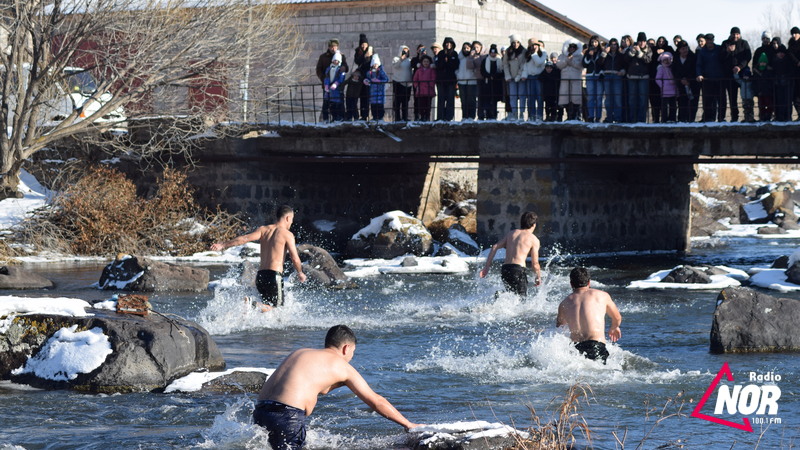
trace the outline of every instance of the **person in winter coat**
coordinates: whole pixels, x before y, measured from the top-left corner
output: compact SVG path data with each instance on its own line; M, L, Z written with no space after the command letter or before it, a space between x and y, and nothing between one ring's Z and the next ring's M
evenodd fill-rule
M548 61L545 65L545 69L539 77L541 83L543 102L545 113L544 120L549 122L562 121L563 111L558 104L558 100L560 85L560 71L552 61Z
M478 40L472 42L472 51L473 55L467 59L467 70L471 70L476 81L476 99L477 119L482 120L486 119L485 114L485 110L481 109L481 97L483 96L482 87L483 75L481 71L481 66L483 62L488 55L483 52L483 44Z
M393 68L392 78L393 94L393 112L395 121L408 121L408 111L412 88L412 70L409 46L401 45L398 56L395 57L392 64Z
M773 77L775 109L775 120L779 122L787 122L791 120L792 108L792 103L791 92L793 88L795 71L796 65L790 57L786 46L781 44L777 49L775 56L770 64L773 72Z
M504 83L503 60L496 44L491 44L488 55L482 60L480 69L482 77L480 88L482 94L479 100L479 117L482 115L485 120L497 120L498 116L497 101L504 101Z
M603 76L602 81L605 94L606 114L605 123L618 123L624 121L623 110L623 82L625 74L625 62L623 54L620 52L618 42L616 38L612 38L604 50L598 63Z
M561 78L559 94L559 105L567 110L567 120L579 120L580 109L582 104L583 61L583 56L579 50L579 42L573 38L564 43L562 52L556 64L561 71Z
M671 67L673 60L672 54L668 52L664 52L657 58L660 64L656 71L655 82L660 92L661 107L660 120L663 122L675 122L677 117L677 103L678 89Z
M525 60L525 48L522 46L519 35L510 35L510 45L506 50L503 60L503 69L509 96L510 114L506 117L510 120L520 120L524 119L527 97L527 81L523 79L524 66Z
M792 75L795 77L794 84L792 89L793 93L793 97L792 101L800 119L800 38L800 27L795 26L790 30L791 37L787 42L786 46L787 50L787 56L794 65L795 69L795 73Z
M599 122L602 115L604 90L602 64L605 53L600 45L599 37L595 35L590 38L583 56L582 64L586 71L585 79L586 81L586 89L587 117L584 118L588 122Z
M705 46L698 51L697 56L697 80L702 84L703 98L703 122L712 122L716 120L724 121L726 114L726 100L723 80L730 78L730 75L726 74L723 68L723 49L719 46L715 45L715 36L710 33L705 35Z
M323 99L323 121L341 121L344 116L344 89L345 73L341 66L342 57L341 53L337 52L332 56L332 62L327 71L323 83L323 88L324 92Z
M542 50L542 42L531 38L526 53L526 61L523 70L523 78L527 78L527 90L528 116L529 120L535 120L542 121L544 113L542 99L541 84L539 77L543 71L548 57L547 53Z
M649 65L652 59L652 49L648 46L645 32L639 32L637 38L637 42L629 47L625 54L629 112L628 117L631 122L646 122L647 114L647 107L649 88Z
M761 36L762 44L754 53L752 70L754 81L754 94L758 97L759 121L771 121L774 112L773 79L772 69L770 62L775 58L775 48L771 45L772 35L770 31L764 31Z
M695 122L698 108L700 93L700 87L696 80L696 58L693 52L691 52L688 42L681 40L677 46L677 53L673 60L671 67L672 72L677 84L678 90L678 122Z
M479 115L488 120L496 120L498 117L497 102L504 100L504 82L503 61L496 44L491 44L488 55L482 61L480 69L482 76L480 91L482 95L479 99L479 107L480 111Z
M364 85L362 75L359 69L355 69L345 83L346 87L345 96L345 120L350 121L354 121L359 119L359 114L358 103L362 90L367 89Z
M675 51L664 36L659 36L652 48L653 55L650 65L650 81L649 96L651 115L651 122L656 123L663 122L661 115L661 91L658 87L655 82L656 73L661 64L658 59L662 54L667 53L674 55Z
M415 96L415 104L420 121L431 121L431 105L433 97L436 95L436 72L432 65L432 61L431 57L427 55L423 55L420 59L421 66L414 72L413 81Z
M370 63L374 52L373 46L370 47L366 34L361 33L359 39L359 44L355 51L354 60L354 64L360 71L364 77L371 67ZM360 114L361 120L368 120L370 107L369 102L369 89L362 89L360 99L359 97L360 107Z
M369 91L370 105L373 118L376 121L382 121L385 114L385 87L389 80L388 76L383 69L381 63L380 57L376 54L371 57L371 68L367 73L364 80L364 84L369 87Z
M462 114L462 120L468 119L472 120L476 118L477 104L477 82L473 69L474 61L469 61L480 57L473 51L471 42L464 42L458 58L459 62L459 67L456 74L458 81L458 90L460 95Z
M434 61L437 74L437 91L438 95L437 104L437 120L446 121L453 121L455 113L455 99L457 79L456 73L459 68L459 58L458 54L455 50L455 41L450 37L446 37L443 42L442 50L437 53Z
M339 42L337 39L330 39L328 42L328 50L319 56L316 68L316 74L322 84L324 81L326 74L326 70L330 67L334 54L338 52ZM349 68L346 61L346 58L342 55L340 66L344 72L348 72Z
M752 52L748 42L741 37L741 33L739 27L733 27L727 40L723 42L724 58L724 70L729 73L731 77L725 86L731 111L731 122L737 122L739 117L738 98L740 92L742 100L742 106L745 122L755 122L752 83L752 72L749 66L752 58Z

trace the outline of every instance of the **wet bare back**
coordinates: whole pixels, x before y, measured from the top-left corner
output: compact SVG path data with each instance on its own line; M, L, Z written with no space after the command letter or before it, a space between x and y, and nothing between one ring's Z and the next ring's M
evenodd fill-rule
M533 249L538 256L538 250L540 245L539 240L530 230L516 230L511 232L506 236L505 245L506 250L505 261L506 264L516 264L525 267L527 258Z
M268 379L260 391L259 400L272 400L304 410L307 416L311 414L317 402L318 395L327 393L333 389L342 385L348 378L351 366L337 354L326 349L299 349L288 356L285 360Z
M572 342L579 342L590 340L605 342L605 316L607 312L619 314L608 293L595 289L586 289L579 292L574 292L565 299L559 306L557 325L568 324Z
M288 252L289 242L293 242L293 236L291 232L276 225L272 224L258 228L261 232L260 242L261 252L261 270L272 270L282 274L285 253Z

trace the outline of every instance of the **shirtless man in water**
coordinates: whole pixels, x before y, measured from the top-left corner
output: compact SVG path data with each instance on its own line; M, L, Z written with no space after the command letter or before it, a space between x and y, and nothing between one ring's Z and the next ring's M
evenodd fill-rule
M590 287L590 278L588 270L583 267L577 267L570 272L570 282L574 292L563 300L559 306L556 327L568 324L571 338L579 352L589 359L594 360L600 358L605 363L609 354L605 344L605 315L611 317L611 325L608 331L608 335L611 341L615 342L622 337L620 327L622 319L620 312L608 293Z
M501 276L506 290L514 292L522 297L526 297L528 282L526 264L526 259L529 255L531 259L531 267L535 274L535 286L539 286L541 282L541 272L538 255L540 246L540 241L533 233L536 227L536 223L538 218L536 213L529 211L520 216L520 229L509 232L504 238L492 246L484 267L480 273L480 278L485 278L497 251L502 248L506 248L505 261L501 269Z
M280 306L284 305L282 275L284 260L284 255L288 252L299 279L302 283L306 281L306 276L302 270L302 265L296 248L294 235L289 231L293 222L294 214L292 208L286 205L282 205L277 210L275 223L260 227L251 233L243 235L222 243L215 243L209 248L213 251L221 251L227 248L240 245L254 241L260 241L260 268L256 277L256 286L263 300L262 311L266 311L275 306Z
M255 423L267 429L269 436L269 443L273 449L300 449L303 445L306 435L305 420L313 411L319 396L325 394L341 386L346 386L374 411L404 427L407 430L421 425L409 421L386 399L373 391L356 369L350 364L356 348L356 337L351 329L344 325L338 325L329 329L326 336L324 349L313 349L305 348L296 350L289 355L266 381L261 389L253 415Z

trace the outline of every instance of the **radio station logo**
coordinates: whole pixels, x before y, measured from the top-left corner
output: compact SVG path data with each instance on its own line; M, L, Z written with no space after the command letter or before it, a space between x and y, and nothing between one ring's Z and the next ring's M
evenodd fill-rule
M753 424L765 425L772 424L781 424L781 418L777 416L779 408L778 401L781 396L781 391L777 383L782 380L781 375L770 372L763 373L749 372L747 384L721 384L723 376L730 382L734 382L734 378L727 361L715 377L691 414L693 417L749 432L753 432ZM713 396L716 390L716 403L712 414L703 413L702 409ZM738 414L744 416L740 421L725 419L720 416L733 416Z

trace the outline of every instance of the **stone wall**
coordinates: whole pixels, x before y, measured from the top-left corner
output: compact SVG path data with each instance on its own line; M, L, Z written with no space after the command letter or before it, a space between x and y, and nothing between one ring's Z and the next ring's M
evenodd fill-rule
M500 47L509 45L509 35L517 34L523 38L523 46L527 46L527 39L532 38L543 41L547 52L561 52L563 42L570 38L575 38L582 42L587 40L585 34L579 33L543 16L524 1L489 1L482 4L474 0L454 0L437 4L436 16L438 20L436 38L439 43L447 36L454 37L459 51L462 42L480 40L484 45L486 51L492 42Z

